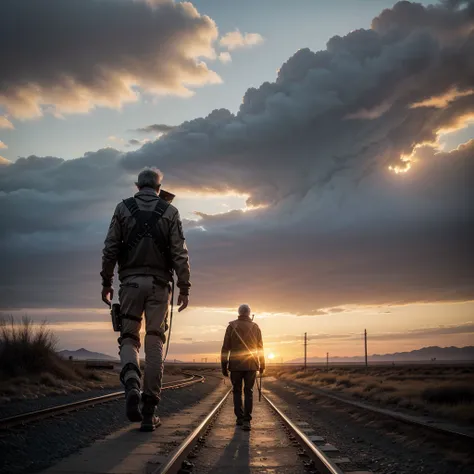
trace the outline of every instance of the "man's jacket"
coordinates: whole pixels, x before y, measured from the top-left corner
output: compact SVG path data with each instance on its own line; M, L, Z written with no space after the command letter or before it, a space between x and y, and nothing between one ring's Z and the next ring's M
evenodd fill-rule
M227 369L227 365L230 371L253 371L265 369L265 364L262 335L259 326L248 317L241 317L229 323L225 335L221 353L221 361L223 369Z
M117 206L113 215L104 244L101 275L103 279L103 285L108 286L112 284L115 265L119 264L118 272L120 280L132 275L153 275L164 281L170 281L170 267L176 271L180 293L184 295L189 294L190 282L190 269L188 253L178 210L170 204L156 225L159 226L160 233L166 240L167 248L165 257L163 252L151 238L142 238L134 248L124 254L124 247L137 222L125 204L121 202ZM134 198L140 210L153 211L159 198L153 189L145 188L135 194Z

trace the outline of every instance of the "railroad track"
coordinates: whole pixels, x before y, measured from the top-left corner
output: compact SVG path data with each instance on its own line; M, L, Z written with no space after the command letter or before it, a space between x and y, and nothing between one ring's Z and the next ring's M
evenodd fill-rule
M471 428L462 428L441 420L435 420L428 417L422 418L420 415L416 416L393 411L393 410L376 407L367 403L354 400L350 400L342 397L314 387L310 387L297 383L292 383L288 385L335 401L344 404L361 409L365 411L384 416L405 424L415 426L452 437L458 438L465 441L474 440L474 430Z
M245 432L226 430L232 433L232 439L225 439L222 427L215 428L220 432L213 437L226 444L225 449L221 443L213 446L215 453L206 453L206 440L212 435L215 423L230 397L230 389L212 409L196 429L154 470L151 474L173 474L184 472L193 472L193 460L201 458L203 464L198 468L198 472L225 472L229 474L237 474L244 471L248 472L249 467L265 467L273 472L318 472L318 474L355 474L355 472L341 470L338 464L341 458L336 460L329 457L314 441L317 436L308 435L300 424L292 422L266 395L261 396L267 407L255 407L257 412L267 411L265 421L260 421L262 425L284 428L290 445L281 441L281 432L271 436L277 441L276 447L265 446L265 439L255 444L266 447L261 448L271 459L271 451L275 452L275 459L290 459L287 451L293 449L293 460L297 459L294 466L290 466L291 471L287 471L287 466L275 466L272 459L268 464L268 457L262 457L262 465L258 464L259 460L242 459L247 465L239 465L239 451L251 451L249 437L253 435ZM236 443L233 453L228 454L230 463L225 465L213 464L216 452L222 458L222 453L228 450L232 443ZM228 423L235 419L229 408L224 414ZM356 473L372 474L368 471L358 471ZM273 421L269 415L270 411L273 415ZM258 423L255 423L255 428L259 429Z
M47 408L28 412L0 419L0 430L4 430L26 425L32 422L62 414L74 411L104 403L120 399L124 397L124 390L108 394ZM186 386L205 381L205 376L190 374L187 378L175 381L167 382L163 384L162 390L178 389Z

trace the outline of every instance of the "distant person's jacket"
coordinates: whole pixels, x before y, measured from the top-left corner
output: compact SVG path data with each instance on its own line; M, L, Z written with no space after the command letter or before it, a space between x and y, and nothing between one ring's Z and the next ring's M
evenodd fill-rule
M265 364L262 335L259 326L248 317L239 316L237 320L230 322L225 334L224 340L221 352L221 362L223 369L227 369L231 371L255 371L265 369Z
M167 246L166 258L161 250L151 238L142 238L135 247L124 255L124 247L137 222L125 204L122 202L117 205L104 243L101 274L104 286L111 286L115 267L118 262L118 273L120 281L129 276L142 275L152 275L167 283L171 278L171 269L175 269L178 280L177 285L182 295L188 295L190 286L190 269L188 253L178 210L171 203L157 223ZM134 195L135 201L141 211L153 211L160 198L152 188L144 188Z

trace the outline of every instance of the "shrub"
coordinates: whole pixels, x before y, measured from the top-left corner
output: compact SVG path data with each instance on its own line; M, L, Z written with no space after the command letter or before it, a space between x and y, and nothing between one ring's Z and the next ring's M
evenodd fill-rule
M353 386L355 384L347 378L342 378L337 381L337 385L343 386L348 388Z
M376 383L369 383L368 386L367 384L363 390L365 392L369 392L373 390L380 389L380 385Z
M37 324L25 315L20 322L16 322L12 316L8 319L0 318L0 372L10 377L33 374L47 373L66 379L77 378L77 376L72 368L56 354L57 339L50 329L48 329L46 323Z
M40 376L40 383L47 386L52 387L56 387L60 385L60 384L56 377L53 375L49 373L42 373Z
M90 372L87 376L88 379L94 381L100 382L103 381L102 377L98 374L94 372Z
M325 376L321 377L320 381L326 384L332 384L336 382L337 378L334 376L326 375L328 376Z
M295 379L300 379L304 378L309 377L309 374L303 371L302 371L295 373Z
M474 388L466 385L455 385L453 386L444 386L433 388L427 388L422 393L422 399L430 403L450 405L454 405L468 403L474 403Z

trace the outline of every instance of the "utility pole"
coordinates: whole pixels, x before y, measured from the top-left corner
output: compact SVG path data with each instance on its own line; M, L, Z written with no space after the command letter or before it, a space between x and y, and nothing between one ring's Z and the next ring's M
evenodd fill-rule
M304 370L308 369L307 368L307 334L305 331L304 336Z
M326 356L326 366L328 372L329 370L329 354L327 351Z
M364 332L364 336L365 354L365 365L367 368L368 364L368 359L367 342L367 331L365 328Z

